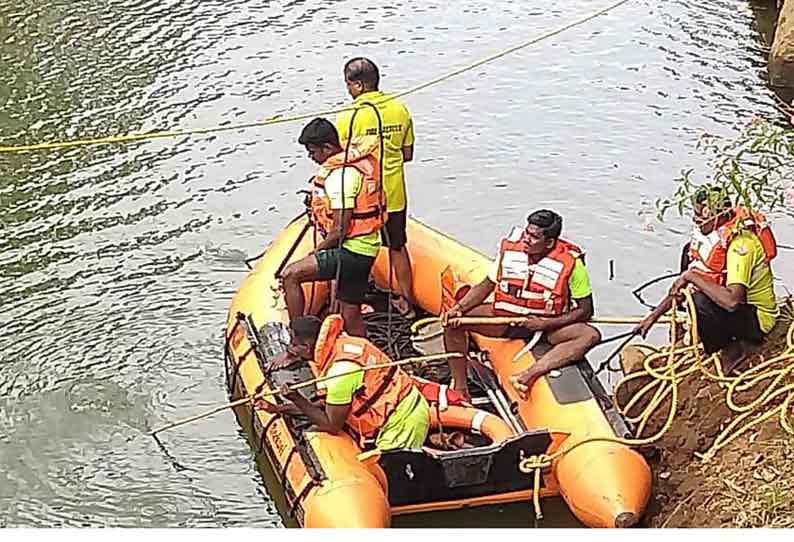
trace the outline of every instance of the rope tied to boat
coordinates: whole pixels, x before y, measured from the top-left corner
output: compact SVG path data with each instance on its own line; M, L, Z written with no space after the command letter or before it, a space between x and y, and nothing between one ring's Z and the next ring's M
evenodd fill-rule
M543 515L540 500L540 495L542 470L552 466L552 457L545 454L539 454L537 455L532 455L519 461L518 467L521 472L528 475L533 475L533 488L532 495L535 514L536 519L543 520Z

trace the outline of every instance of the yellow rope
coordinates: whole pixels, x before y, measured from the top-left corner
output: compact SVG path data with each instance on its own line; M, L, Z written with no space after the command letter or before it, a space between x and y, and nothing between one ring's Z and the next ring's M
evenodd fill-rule
M697 314L691 294L687 289L684 293L688 312L689 326L692 337L692 346L675 346L675 340L667 347L646 357L642 369L623 378L615 387L615 398L619 389L632 380L650 376L653 380L637 391L625 406L616 405L627 421L638 425L636 436L640 436L648 422L672 390L675 394L677 384L673 383L696 373L727 388L725 400L729 409L737 415L719 434L705 453L695 455L706 461L712 458L718 451L753 427L778 414L783 431L794 435L794 427L789 419L794 400L794 381L782 386L794 373L794 321L788 327L785 351L734 377L723 375L720 359L716 354L707 357L703 356L697 330ZM764 381L770 382L756 398L744 404L738 403L736 395L750 390ZM654 362L665 354L677 358L665 373L654 368ZM628 414L653 389L654 394L640 413L634 416ZM674 400L667 418L674 414L678 403ZM709 365L714 365L715 373L709 370Z
M534 474L533 502L536 515L539 519L543 517L539 500L539 480L542 469L551 467L554 461L560 458L585 444L596 442L608 442L631 446L644 446L653 443L662 438L672 425L678 402L678 384L679 376L676 372L676 368L681 364L675 361L676 354L674 347L654 354L654 359L661 357L667 357L667 365L665 373L659 373L646 359L646 370L658 376L660 382L669 382L672 395L671 407L666 421L662 428L652 437L628 439L617 437L591 437L580 441L566 448L562 448L551 454L534 455L519 461L519 470L526 474ZM674 304L671 315L672 345L676 343L676 308ZM657 392L652 402L655 409L663 401L666 394ZM642 431L638 431L638 436Z
M782 429L790 435L794 435L794 428L790 420L790 414L794 400L794 382L780 386L794 375L794 320L789 326L786 338L786 348L782 353L754 367L731 379L727 387L726 402L730 410L738 414L715 439L709 449L704 454L695 454L706 462L728 444L754 427L777 415ZM758 384L767 380L771 381L756 398L743 405L737 401L736 394L750 391ZM783 402L776 403L781 397ZM779 368L769 368L775 365Z
M727 377L722 373L720 360L716 354L704 358L697 330L697 314L691 292L684 289L685 303L691 344L677 345L676 306L671 312L671 343L660 349L649 349L653 352L645 358L642 369L626 376L615 386L614 397L618 396L618 390L627 383L642 377L651 377L651 381L635 393L625 406L615 405L626 420L636 425L635 438L605 437L588 438L548 455L531 456L519 462L519 470L526 474L534 474L537 481L542 469L551 467L554 461L585 444L595 442L610 442L635 447L649 445L661 439L672 426L678 408L679 386L683 379L696 373L727 386L726 402L730 409L739 414L716 438L705 454L695 454L705 461L713 457L718 451L753 427L777 415L784 430L794 436L794 428L789 414L794 404L794 382L779 387L786 378L794 375L794 320L789 326L786 340L787 346L784 352L748 370L736 377ZM664 425L651 437L641 438L648 423L659 407L671 395L671 402ZM761 382L772 380L757 398L743 405L737 402L734 394L748 391ZM629 412L652 391L652 396L639 414L630 417ZM541 517L539 501L534 498L537 517ZM716 374L707 369L708 364L715 364ZM783 401L777 405L772 402L785 395ZM666 364L659 368L657 362L666 359ZM768 367L782 363L782 367L772 369ZM535 482L535 493L539 492L539 484Z
M0 146L0 153L18 152L59 149L81 146L105 144L139 142L167 138L218 133L292 122L323 116L329 116L345 111L352 111L357 107L347 106L323 111L286 116L278 115L259 121L228 126L219 126L201 129L160 131L147 133L127 134L104 137L10 146ZM560 34L565 31L585 23L617 8L630 0L620 0L608 6L554 30L545 33L454 70L385 98L383 102L406 96L418 92L520 50Z

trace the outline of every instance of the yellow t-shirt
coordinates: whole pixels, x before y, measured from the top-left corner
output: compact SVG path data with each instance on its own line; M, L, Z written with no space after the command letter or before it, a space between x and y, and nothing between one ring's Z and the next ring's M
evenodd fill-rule
M375 444L380 450L403 449L420 449L426 438L429 427L429 407L426 401L417 388L413 387L411 391L397 406L378 433ZM351 403L354 395L363 384L363 377L364 373L356 363L345 361L337 361L330 366L327 372L327 376L335 377L318 384L318 388L326 388L326 403L330 405L345 405Z
M406 192L402 148L415 144L412 118L406 107L397 99L390 99L379 91L370 91L359 96L354 101L354 106L367 102L374 104L380 114L384 137L383 180L387 203L387 212L397 212L406 208ZM352 136L378 135L378 118L370 106L364 106L356 113ZM350 124L354 111L341 111L336 118L336 128L341 140L347 140L350 129Z
M585 266L581 259L577 258L575 262L574 268L569 278L569 291L572 299L582 299L592 295L592 290L589 275ZM489 270L488 277L492 282L497 283L499 261L498 257L493 263Z
M355 200L362 186L363 176L358 170L352 167L337 168L329 174L325 182L325 191L330 200L332 210L355 208ZM346 238L343 242L342 246L352 252L371 257L376 257L381 245L380 231L375 232L361 236ZM341 176L344 168L344 180ZM344 202L343 199L343 187L344 189Z
M747 288L747 302L755 306L761 330L766 334L772 329L779 314L779 309L776 302L773 284L773 277L770 266L766 263L764 249L759 239L750 232L743 232L731 241L727 255L727 285L740 284Z

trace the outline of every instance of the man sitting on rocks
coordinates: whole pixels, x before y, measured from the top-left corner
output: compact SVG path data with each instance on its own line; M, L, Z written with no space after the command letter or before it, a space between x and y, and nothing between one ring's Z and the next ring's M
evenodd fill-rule
M773 327L779 314L774 291L773 276L769 262L776 256L776 242L764 215L733 206L718 187L706 187L697 192L694 199L694 227L681 264L681 274L660 304L635 330L644 337L659 317L671 309L674 297L681 300L681 291L688 286L694 289L693 299L697 315L697 326L699 337L707 354L720 351L724 373L729 374L755 346L760 345L766 335Z

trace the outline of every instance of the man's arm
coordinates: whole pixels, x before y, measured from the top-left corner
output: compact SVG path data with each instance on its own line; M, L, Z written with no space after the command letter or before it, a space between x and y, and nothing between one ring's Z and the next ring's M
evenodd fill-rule
M326 178L325 189L331 205L333 223L324 240L317 245L315 251L338 247L345 238L351 223L355 206L356 196L361 187L362 176L355 168L345 167L334 171Z
M415 139L412 119L406 109L407 119L405 123L406 127L401 148L402 148L403 161L408 162L412 161L414 156L414 147Z
M646 337L649 331L659 318L666 313L672 308L673 298L671 295L667 295L651 313L646 316L634 330L635 333L639 334L644 338Z
M746 303L746 296L747 288L742 284L733 284L726 286L722 286L712 282L695 272L690 270L684 273L673 286L672 294L677 295L686 284L693 284L705 295L722 308L730 312L734 312L740 305Z
M296 391L291 391L285 395L289 400L293 402L295 407L308 417L313 424L321 431L327 432L334 435L338 434L343 428L349 412L351 408L351 403L340 405L332 405L326 404L324 409L320 408L306 399L302 394Z
M467 312L484 302L494 289L495 284L487 277L468 291L465 296L448 311L441 316L445 326L448 320L458 318L462 316Z
M340 241L344 240L343 232L347 232L353 215L353 209L348 209L342 210L333 210L333 226L324 239L316 245L315 252L326 249L339 247Z
M293 403L288 403L274 404L269 402L264 399L260 399L256 401L255 406L258 409L264 410L271 413L285 415L300 415L304 413ZM324 400L318 400L311 403L316 407L321 409L324 408L325 404Z

